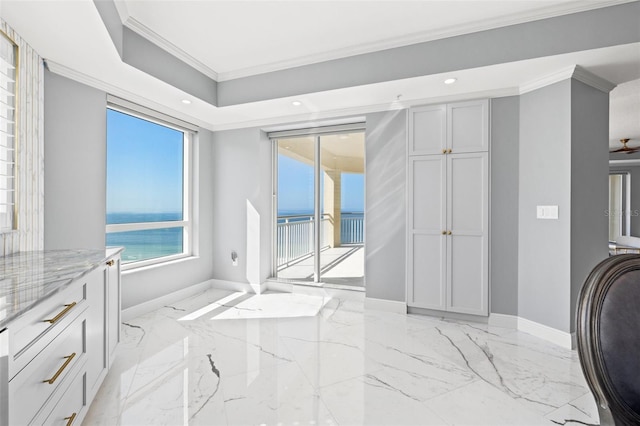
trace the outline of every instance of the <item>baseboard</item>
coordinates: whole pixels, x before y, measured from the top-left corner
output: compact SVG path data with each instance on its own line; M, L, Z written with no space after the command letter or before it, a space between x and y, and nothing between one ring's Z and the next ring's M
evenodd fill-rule
M377 310L382 311L403 314L407 314L407 306L405 302L396 301L365 297L364 301L364 305L365 309Z
M574 347L573 341L571 333L565 332L518 316L518 330L525 332L534 336L558 345L567 349L573 349Z
M227 290L237 292L256 293L255 288L251 284L224 280L213 279L208 281L212 282L211 283L211 287L218 289Z
M167 305L171 304L189 297L203 292L211 288L214 280L207 280L207 281L188 287L134 306L121 310L122 321L126 322L137 317L148 313Z
M514 330L518 328L518 317L513 315L501 314L495 313L491 313L488 319L488 323L490 326L506 328L514 329Z

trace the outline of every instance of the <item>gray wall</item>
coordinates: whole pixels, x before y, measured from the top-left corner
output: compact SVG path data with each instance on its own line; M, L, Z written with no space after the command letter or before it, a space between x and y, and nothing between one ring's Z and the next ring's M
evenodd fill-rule
M210 167L213 172L211 180L215 202L213 210L214 226L211 236L214 245L212 261L214 279L253 284L260 284L270 275L271 255L272 209L271 198L272 188L271 173L272 161L270 140L258 128L245 129L219 132L214 133L214 156ZM233 266L231 260L231 251L238 252L238 266Z
M615 167L610 167L610 172L628 172L630 175L630 204L629 208L631 212L630 223L631 221L630 230L630 234L633 236L640 236L640 166L617 166ZM607 189L607 195L608 193L608 187Z
M106 189L106 93L46 71L45 81L45 249L79 248L83 247L94 248L105 247ZM122 307L126 308L210 279L213 274L212 263L212 217L213 199L212 188L213 172L211 168L213 152L211 131L201 130L198 139L199 161L195 186L199 192L198 221L199 256L154 268L145 268L124 273L122 279Z
M575 311L580 290L587 276L598 263L608 257L608 220L604 212L608 207L608 177L609 95L577 80L571 80L571 136L572 140L571 161L571 306L570 313L571 331L575 331Z
M365 263L366 297L399 301L406 301L406 285L405 281L406 263L406 169L407 165L406 154L406 128L407 112L403 110L368 114L366 121L365 155L366 159L365 212Z
M44 249L85 248L99 248L105 245L106 200L105 196L106 174L106 98L105 93L49 72L45 70L44 132L45 184Z
M564 331L570 331L569 297L570 274L571 160L571 80L566 80L522 95L520 101L519 204L518 247L518 316ZM559 205L559 220L546 220L536 219L536 205Z
M518 211L519 175L519 97L491 99L491 179L490 188L491 194L490 255L490 311L495 314L518 315Z

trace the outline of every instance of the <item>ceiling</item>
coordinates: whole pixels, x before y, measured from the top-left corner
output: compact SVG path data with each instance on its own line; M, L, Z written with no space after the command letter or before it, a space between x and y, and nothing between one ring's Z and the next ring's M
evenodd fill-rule
M186 58L200 70L220 81L466 33L627 2L623 0L561 1L530 0L456 1L372 1L364 0L318 1L298 0L294 1L146 0L115 0L118 12L124 25L159 45ZM92 0L1 0L0 16L46 59L52 70L111 93L212 130L302 122L307 123L376 111L403 108L412 105L484 96L514 95L531 82L576 64L617 85L640 79L640 43L584 51L456 71L456 84L445 86L442 81L451 75L437 74L222 107L213 106L122 62ZM182 99L191 99L191 105L182 104ZM292 105L293 99L302 102L299 106Z

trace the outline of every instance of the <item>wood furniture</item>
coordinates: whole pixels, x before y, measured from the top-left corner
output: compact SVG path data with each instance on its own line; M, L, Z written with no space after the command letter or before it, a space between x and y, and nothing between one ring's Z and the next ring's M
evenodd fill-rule
M640 322L640 311L638 307L640 300L640 256L627 254L607 258L594 268L582 288L578 299L576 332L578 353L581 366L589 387L594 395L598 409L601 425L627 426L640 424L640 381L638 381L638 371L640 367L640 334L637 327Z
M120 249L110 250L73 250L18 253L0 258L0 337L0 425L61 424L72 425L81 423L113 360L114 352L120 339Z
M489 106L488 99L451 104L411 108L409 112L408 163L408 204L407 249L408 259L407 282L408 306L467 314L488 315L488 254Z

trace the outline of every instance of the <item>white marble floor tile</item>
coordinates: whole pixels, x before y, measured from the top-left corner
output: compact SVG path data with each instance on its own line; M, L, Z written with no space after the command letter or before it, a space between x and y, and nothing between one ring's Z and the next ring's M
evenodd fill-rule
M123 338L115 362L86 417L84 425L302 425L362 425L497 424L520 425L571 424L571 420L596 425L597 411L582 375L576 353L513 330L418 315L402 315L364 309L362 299L343 299L316 292L281 294L271 292L258 296L222 290L209 290L124 323L122 329Z

